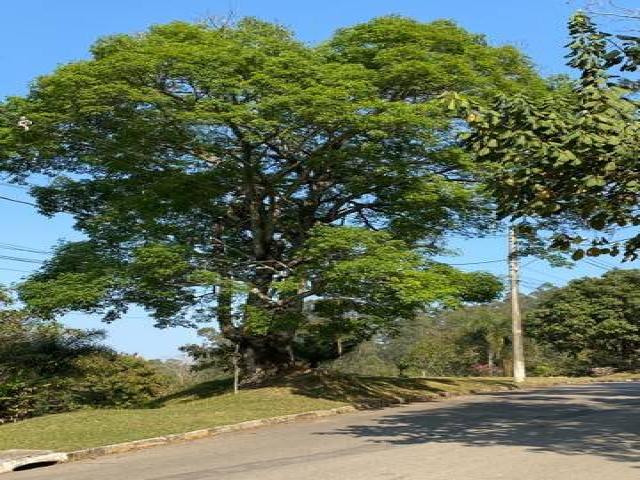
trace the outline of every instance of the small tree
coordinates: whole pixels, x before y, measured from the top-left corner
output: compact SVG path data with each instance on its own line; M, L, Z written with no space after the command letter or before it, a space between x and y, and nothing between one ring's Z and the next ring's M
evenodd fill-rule
M484 344L486 355L486 359L488 370L490 375L494 375L497 369L496 364L502 357L503 352L505 345L512 335L511 326L511 321L506 303L496 303L489 305L482 305L469 307L453 312L447 316L450 322L455 322L470 335L479 337Z

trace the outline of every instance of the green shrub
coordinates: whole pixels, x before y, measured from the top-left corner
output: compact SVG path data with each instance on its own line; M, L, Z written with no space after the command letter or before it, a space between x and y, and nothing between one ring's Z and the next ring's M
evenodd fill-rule
M32 371L9 371L5 369L0 376L0 423L11 422L46 414L59 413L86 407L97 408L111 407L120 408L140 407L155 397L168 393L172 384L169 377L161 373L152 363L137 356L102 352L79 356L73 360L73 370L65 369L65 373L39 376Z
M77 405L96 407L111 407L124 408L139 407L155 397L167 393L172 385L169 377L161 373L151 362L134 355L112 354L94 354L78 358L75 363L78 373L75 378L68 380L68 389Z
M0 423L15 421L20 420L29 416L35 412L42 413L46 410L46 402L43 402L37 388L29 383L17 377L8 378L5 374L0 380Z
M380 353L379 349L374 342L364 342L353 350L337 360L323 363L321 367L334 371L343 373L373 376L394 376L398 375L398 370L394 365L380 357Z
M35 416L66 411L72 409L73 402L67 390L59 379L39 379L22 372L5 372L0 375L0 423L12 422Z
M117 354L100 342L105 337L101 331L74 329L67 328L57 322L31 318L25 311L10 308L7 297L0 296L0 318L0 423L15 421L44 414L64 412L84 407L116 407L123 408L140 406L154 397L167 392L170 384L169 377L161 373L153 363L132 355Z

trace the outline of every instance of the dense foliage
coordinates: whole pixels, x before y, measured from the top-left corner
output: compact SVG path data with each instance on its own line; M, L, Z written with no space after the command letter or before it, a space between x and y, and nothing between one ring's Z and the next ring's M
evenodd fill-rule
M307 46L282 27L252 19L225 26L179 23L155 26L140 35L118 35L102 39L93 46L91 60L68 64L37 80L27 98L13 98L0 106L0 153L3 169L17 181L35 173L53 178L52 183L32 190L43 214L70 213L88 240L60 246L52 260L22 287L22 297L39 315L52 316L72 309L103 313L107 322L119 318L133 302L149 310L161 326L216 320L222 346L239 345L248 370L331 357L329 337L367 338L417 311L467 300L491 300L499 290L498 281L486 275L465 274L424 260L439 250L445 233L467 234L487 226L486 201L476 193L474 161L457 144L458 121L437 97L452 88L483 104L499 93L541 92L546 88L523 56L514 47L490 47L482 36L469 33L449 21L422 23L401 17L385 17L339 31L320 46ZM304 310L307 298L320 298L321 312L308 316ZM27 131L15 126L23 115L33 124ZM356 319L344 327L344 318Z
M25 312L6 306L0 310L0 423L50 413L54 413L76 409L84 406L99 407L127 407L138 406L167 390L170 385L168 379L146 361L136 356L117 354L100 344L104 336L101 332L65 328L58 323L30 318Z
M572 281L565 287L549 290L540 296L535 307L527 316L526 324L529 334L542 343L553 346L555 350L568 355L575 361L576 368L586 371L595 367L613 367L626 370L640 367L640 270L614 270L598 278L584 278Z
M483 333L491 329L495 323L501 322L504 317L495 307L496 316L477 314L472 306L454 314L422 315L405 323L392 335L379 336L372 342L365 342L356 349L338 360L325 364L325 367L345 372L374 375L437 376L491 375L503 372L494 363L510 358L507 351L493 352L488 355L487 343Z
M640 225L638 205L640 201L640 170L638 164L640 149L640 123L638 115L637 83L618 76L621 71L636 71L638 67L639 38L624 36L615 37L600 31L584 13L578 13L570 21L569 65L579 72L580 77L570 89L562 88L546 96L515 95L501 98L490 108L475 109L467 103L468 119L475 130L468 141L471 149L486 162L491 173L490 184L502 216L522 219L523 223L556 220L552 246L573 251L574 259L602 254L617 255L621 253L628 259L635 259L640 249L640 236L634 228L621 241L611 233L620 228ZM590 238L584 238L585 228L602 232Z
M441 376L508 376L512 374L510 302L508 298L488 304L470 306L450 312L421 316L403 325L394 335L377 337L374 341L364 343L337 361L325 363L325 367L344 372L372 375ZM525 349L529 374L536 376L577 375L593 372L590 366L580 361L565 348L556 348L555 343L546 337L530 317L538 314L542 309L553 310L553 300L538 306L541 302L546 302L557 289L545 286L528 295L521 295L522 310L528 315L525 324ZM591 367L611 367L610 363L594 362Z
M524 314L525 344L528 371L534 376L597 374L601 372L637 370L640 366L640 270L614 270L596 278L586 277L572 281L564 287L545 286L520 298ZM509 375L511 371L511 333L509 299L485 305L476 305L432 316L424 316L405 324L395 335L377 337L374 342L368 342L339 360L325 366L341 371L374 375L444 376L465 375Z

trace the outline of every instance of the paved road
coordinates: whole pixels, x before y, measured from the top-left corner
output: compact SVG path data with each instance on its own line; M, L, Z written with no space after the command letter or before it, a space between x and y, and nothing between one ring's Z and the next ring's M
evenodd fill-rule
M527 392L514 392L475 396L438 403L427 403L362 412L303 423L275 426L266 428L81 462L7 474L1 480L59 479L64 480L337 480L490 480L507 479L532 480L640 480L640 383L614 383L583 386L567 386Z

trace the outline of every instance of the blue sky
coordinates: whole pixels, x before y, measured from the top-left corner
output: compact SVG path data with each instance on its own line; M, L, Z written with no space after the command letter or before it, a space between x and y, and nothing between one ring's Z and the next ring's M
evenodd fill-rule
M24 2L2 2L0 9L3 25L0 35L2 75L0 79L0 97L25 94L31 79L50 72L58 65L87 57L88 47L100 36L116 33L144 31L150 24L179 20L193 21L210 15L224 15L233 10L237 16L254 16L284 24L294 30L300 39L310 42L318 42L328 37L335 29L365 21L376 16L395 13L426 21L442 18L452 19L471 31L486 34L492 44L514 44L530 56L543 75L568 71L563 62L566 18L583 2L560 0L230 0L113 0L92 2L84 0L28 0ZM0 283L11 284L38 266L36 262L46 257L45 252L60 239L77 239L81 236L72 230L72 220L64 215L49 219L38 215L32 207L0 199ZM139 353L148 357L168 357L177 355L177 346L196 340L195 332L184 329L157 330L141 310L134 310L126 318L106 327L97 320L78 314L69 315L65 320L69 325L91 328L107 328L110 343L119 350ZM573 277L599 275L617 262L608 258L595 261L598 265L583 263L572 269L552 269L540 261L523 263L523 290L527 291L544 282L562 284ZM505 258L506 238L469 239L452 239L451 246L461 254L450 262L457 263L492 261ZM465 270L480 269L503 275L507 270L504 262L460 266ZM27 193L18 188L0 183L0 195L29 201ZM33 252L14 250L11 246L31 249ZM11 260L2 257L17 257L22 260Z

